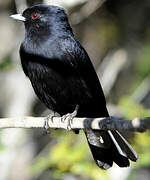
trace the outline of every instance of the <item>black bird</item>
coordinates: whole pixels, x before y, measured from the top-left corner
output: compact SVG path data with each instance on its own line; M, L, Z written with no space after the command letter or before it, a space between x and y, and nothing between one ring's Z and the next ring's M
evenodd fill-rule
M58 113L62 116L69 112L73 112L77 105L78 105L77 117L87 117L91 118L104 117L109 117L103 92L98 78L93 66L87 53L81 45L75 38L64 9L59 7L40 4L26 9L23 14L13 15L10 17L23 21L25 25L25 38L20 47L20 53L21 61L24 73L28 76L30 80L35 92L41 101L50 109ZM103 169L107 169L111 167L114 161L119 167L125 167L129 166L129 159L133 161L137 161L137 154L122 136L116 131L108 131L84 130L90 148L95 161L98 166Z

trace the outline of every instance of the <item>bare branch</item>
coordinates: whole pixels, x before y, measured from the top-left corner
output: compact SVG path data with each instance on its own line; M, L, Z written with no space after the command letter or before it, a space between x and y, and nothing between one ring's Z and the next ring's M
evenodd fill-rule
M145 119L136 118L132 120L124 120L114 117L108 117L104 118L74 118L72 123L71 124L71 129L88 129L107 130L113 130L130 131L143 132L150 128L150 117L144 118ZM1 118L0 121L0 128L43 128L44 124L44 117L21 117L19 118ZM49 120L49 127L52 128L56 128L67 129L67 124L68 124L67 120L64 122L61 121L61 117L54 117L53 120L53 122Z
M86 19L91 15L98 9L101 7L106 0L89 0L79 11L72 14L70 18L73 25L76 25L80 23L84 20Z
M18 13L22 13L24 10L25 9L27 8L26 0L15 0L15 2L16 8Z
M128 59L128 52L124 49L119 49L114 52L109 53L104 59L103 61L97 70L98 77L100 78L100 82L102 83L105 94L105 96L108 96L115 83L118 76L127 63Z

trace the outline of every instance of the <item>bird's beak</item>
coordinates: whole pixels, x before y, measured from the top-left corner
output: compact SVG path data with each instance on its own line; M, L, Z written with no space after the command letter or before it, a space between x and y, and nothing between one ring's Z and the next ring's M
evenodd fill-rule
M27 19L23 16L21 15L23 14L15 14L8 17L18 20L23 21L25 22L26 20Z

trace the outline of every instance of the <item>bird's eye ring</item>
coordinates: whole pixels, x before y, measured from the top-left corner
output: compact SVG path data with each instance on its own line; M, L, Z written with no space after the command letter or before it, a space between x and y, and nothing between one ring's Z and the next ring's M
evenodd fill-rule
M40 14L38 13L33 13L31 16L33 20L35 20L39 18L40 16Z

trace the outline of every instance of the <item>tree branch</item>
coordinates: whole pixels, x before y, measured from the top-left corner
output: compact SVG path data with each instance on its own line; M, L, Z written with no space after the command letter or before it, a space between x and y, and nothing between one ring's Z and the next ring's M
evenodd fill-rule
M89 0L79 11L72 14L70 18L73 25L77 25L79 24L90 16L98 9L103 5L106 0Z
M124 120L114 117L108 117L104 118L74 118L72 123L71 124L71 129L87 129L106 130L113 130L130 131L143 132L150 128L150 117L144 118L145 119L136 118L132 120ZM44 117L19 117L17 118L1 118L0 121L0 128L43 128L44 124ZM53 120L53 122L49 120L48 123L50 128L56 128L67 129L67 120L64 122L61 121L61 117L54 117Z

